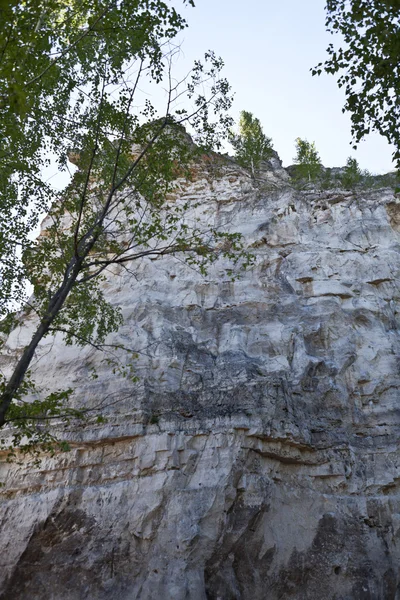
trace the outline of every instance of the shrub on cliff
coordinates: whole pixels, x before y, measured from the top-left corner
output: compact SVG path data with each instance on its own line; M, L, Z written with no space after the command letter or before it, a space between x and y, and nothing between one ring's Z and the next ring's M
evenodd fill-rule
M231 142L235 152L235 158L240 165L251 170L253 178L260 165L261 161L270 159L274 154L272 143L272 139L266 136L263 131L261 124L258 118L254 117L252 113L243 110L240 115L239 130L239 135L231 134Z
M309 182L314 182L322 175L322 164L314 142L311 143L298 137L295 141L296 145L296 154L294 161L296 165L294 171L294 180L305 180Z
M349 156L340 177L340 184L346 189L353 189L359 187L369 189L376 186L377 182L368 170L362 170L359 165L357 160Z

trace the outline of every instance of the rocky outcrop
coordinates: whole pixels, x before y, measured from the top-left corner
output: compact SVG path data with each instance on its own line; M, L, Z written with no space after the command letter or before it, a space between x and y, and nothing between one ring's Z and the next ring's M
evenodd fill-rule
M35 369L37 379L50 389L74 385L77 399L94 408L101 401L108 421L70 432L72 451L43 459L39 466L1 463L2 497L0 545L2 600L267 600L394 600L400 598L400 491L399 336L400 202L390 189L357 192L294 190L278 163L255 184L236 164L228 162L215 173L201 169L192 183L182 187L182 198L201 202L202 218L242 232L257 264L232 283L218 262L205 278L172 257L140 262L134 272L114 269L104 285L111 300L121 306L126 320L117 338L138 351L136 383L111 374L94 351L63 347L58 339L44 342ZM28 315L24 328L11 333L3 370L28 338L34 317ZM97 363L99 379L90 380L90 368Z

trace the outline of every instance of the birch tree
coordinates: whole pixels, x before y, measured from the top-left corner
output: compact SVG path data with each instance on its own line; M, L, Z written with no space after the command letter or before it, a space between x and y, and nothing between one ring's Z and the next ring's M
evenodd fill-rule
M135 261L144 257L174 254L203 271L222 254L235 262L249 263L239 236L184 220L189 204L168 204L166 198L179 180L190 178L190 167L200 154L216 149L232 124L228 113L231 103L229 83L220 75L224 62L209 51L202 62L196 61L192 71L178 81L173 78L173 62L178 50L172 40L187 24L174 8L159 0L111 0L86 2L81 0L28 0L1 4L0 27L0 305L2 340L24 317L14 307L24 305L24 311L33 311L37 325L30 341L17 358L10 378L0 374L0 426L13 425L15 445L28 438L28 447L37 443L53 445L53 435L49 427L38 429L35 424L80 417L84 411L71 408L69 400L73 391L69 386L46 395L35 387L30 375L31 363L43 338L60 333L66 344L89 345L103 351L107 336L118 329L122 322L120 310L107 302L101 286L106 269L115 264L134 269ZM71 181L61 192L52 188L42 177L42 166L50 154L60 172L68 168L68 156L78 167ZM141 92L148 82L165 88L165 106L161 113ZM44 213L48 213L46 233L32 242L32 232ZM184 127L189 127L198 145L189 142ZM27 303L26 291L28 281L33 285L33 295Z

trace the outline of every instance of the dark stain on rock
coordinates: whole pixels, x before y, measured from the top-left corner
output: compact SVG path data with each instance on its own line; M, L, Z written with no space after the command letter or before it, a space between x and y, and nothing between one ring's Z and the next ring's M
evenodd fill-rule
M258 599L259 589L265 590L265 584L268 580L269 572L275 552L275 546L265 548L263 533L265 524L263 519L268 518L269 504L269 481L258 475L251 482L251 491L245 489L238 489L236 497L227 513L222 535L216 545L214 551L205 564L204 575L207 600L238 600L244 598ZM259 461L254 462L253 457L249 457L247 467L255 473L260 469ZM255 492L259 499L259 503L252 501L248 496ZM249 465L253 461L253 468Z
M386 556L386 571L381 544L377 541L375 549L371 550L371 545L365 525L359 515L344 515L333 513L327 513L320 519L316 535L309 550L301 553L294 551L287 567L281 570L274 586L271 598L303 600L396 600L397 579L392 566L390 556ZM376 561L371 560L375 550Z
M64 590L63 597L79 600L87 597L88 584L94 584L94 579L98 578L100 584L102 576L101 570L96 574L96 570L87 560L88 550L91 546L92 532L96 526L93 518L88 516L80 509L67 506L59 510L56 507L45 521L37 525L0 599L5 600L43 600L54 596L55 589Z
M247 513L239 497L234 504L218 548L208 560L205 570L206 595L208 600L397 600L400 589L397 583L396 567L391 565L391 557L386 555L386 567L383 558L383 553L378 540L376 547L376 561L371 560L371 545L365 525L359 515L343 515L328 513L321 517L315 537L309 549L303 553L294 549L287 565L277 572L271 568L277 549L274 545L266 550L262 534L264 517L268 518L266 506L259 506L252 515ZM233 532L238 523L241 534L235 536Z

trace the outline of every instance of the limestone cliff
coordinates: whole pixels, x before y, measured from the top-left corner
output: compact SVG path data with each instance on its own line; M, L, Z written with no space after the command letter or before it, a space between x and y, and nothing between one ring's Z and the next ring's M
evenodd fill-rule
M181 191L186 200L199 200L207 218L241 232L256 256L256 266L232 284L217 264L205 279L172 257L142 261L132 272L114 269L105 285L110 298L121 306L126 320L117 338L140 351L136 367L140 382L130 384L99 365L99 379L89 379L90 368L98 359L96 353L63 347L58 340L45 341L35 368L37 378L50 388L73 385L88 407L108 399L107 422L74 432L71 452L44 459L38 468L1 462L0 478L6 485L1 489L0 570L2 600L279 600L394 600L400 598L400 477L399 350L400 201L390 189L354 192L294 190L277 162L263 173L263 181L254 185L246 172L230 162L213 175L205 168ZM30 315L24 328L11 333L3 369L26 341L34 319Z

